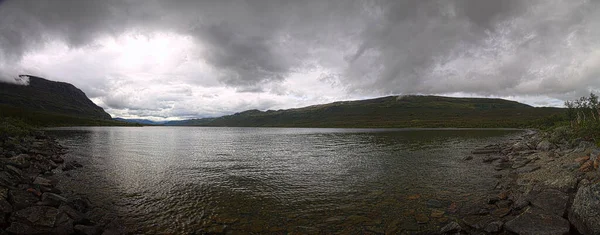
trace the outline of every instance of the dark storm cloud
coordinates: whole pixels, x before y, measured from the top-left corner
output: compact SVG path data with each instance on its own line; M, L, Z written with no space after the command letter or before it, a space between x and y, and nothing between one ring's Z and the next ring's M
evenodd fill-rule
M191 37L198 48L191 52L193 57L210 66L210 74L178 74L164 79L186 77L176 81L185 82L191 79L212 77L222 84L240 93L262 93L307 95L292 92L295 87L274 86L282 84L292 76L312 72L323 74L318 81L336 88L343 87L347 93L363 96L416 93L435 94L461 93L499 96L542 95L562 99L599 89L600 62L599 3L595 1L573 0L314 0L279 1L273 0L233 0L211 1L181 0L8 0L0 2L0 69L7 69L26 55L46 46L49 42L62 41L72 49L93 48L98 38L117 37L125 33L147 35L156 32L169 32ZM129 97L129 91L121 89L118 95L104 82L95 82L86 90L94 96L106 99L108 106L124 108L131 105L113 97ZM88 76L79 72L80 79L98 80L106 76L99 69ZM135 107L151 108L147 102Z

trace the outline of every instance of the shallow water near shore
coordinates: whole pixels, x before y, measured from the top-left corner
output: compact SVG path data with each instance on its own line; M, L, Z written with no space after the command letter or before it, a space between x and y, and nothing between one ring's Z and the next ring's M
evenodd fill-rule
M99 206L120 216L131 233L251 232L256 233L378 233L434 230L454 219L452 209L472 200L477 200L490 193L495 183L492 166L476 161L462 161L475 148L506 141L522 134L522 130L476 129L314 129L292 128L221 128L199 127L83 127L54 129L46 131L71 151L64 158L82 163L85 167L69 172L70 177L63 172L56 174L65 193L83 193Z

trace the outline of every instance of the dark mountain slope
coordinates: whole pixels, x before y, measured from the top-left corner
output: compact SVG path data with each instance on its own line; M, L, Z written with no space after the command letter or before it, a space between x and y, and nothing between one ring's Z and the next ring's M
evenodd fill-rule
M79 89L68 83L51 81L38 77L32 76L28 76L30 81L28 86L4 83L0 83L0 105L30 111L66 115L81 118L99 119L108 120L112 117L100 107L95 104Z
M283 127L526 127L539 120L555 114L562 114L564 110L556 108L535 108L518 102L499 99L475 98L458 98L434 96L391 96L374 99L353 101L344 101L287 110L267 111L251 110L217 118L188 120L175 123L167 123L167 125L230 126L246 126L251 127L260 126Z

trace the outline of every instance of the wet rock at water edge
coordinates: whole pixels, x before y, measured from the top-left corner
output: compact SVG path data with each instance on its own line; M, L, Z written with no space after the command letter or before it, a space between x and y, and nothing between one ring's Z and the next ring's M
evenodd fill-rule
M11 217L11 221L27 224L30 224L36 227L46 227L50 228L54 226L60 211L53 207L43 206L33 206L14 212Z
M57 194L47 192L42 194L40 205L50 206L57 207L64 203L68 203L68 199L64 197Z
M600 234L600 183L580 187L575 197L569 213L569 220L577 229L581 234Z
M63 171L67 171L74 170L74 169L83 167L83 165L82 165L76 161L71 161L64 163L64 164L62 168Z
M80 224L87 224L91 223L89 221L84 214L76 210L65 204L63 204L59 206L58 209L60 212L65 214L75 222L73 223Z
M534 234L563 235L569 234L570 228L570 223L563 218L554 214L548 213L540 209L533 207L531 207L512 220L506 222L505 229L511 232L519 234Z

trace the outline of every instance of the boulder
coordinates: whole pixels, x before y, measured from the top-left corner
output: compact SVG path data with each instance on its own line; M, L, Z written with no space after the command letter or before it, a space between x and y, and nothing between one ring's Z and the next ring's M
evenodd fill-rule
M569 220L577 229L581 234L600 234L600 183L580 187L575 197L569 212Z
M517 234L556 235L565 235L570 233L570 226L569 222L563 218L556 215L548 213L540 209L531 206L529 209L513 219L506 222L504 226L506 230Z
M565 215L567 207L569 201L569 197L566 193L556 190L552 189L548 189L532 196L531 204L536 207L541 209L545 211L556 215L562 217Z

